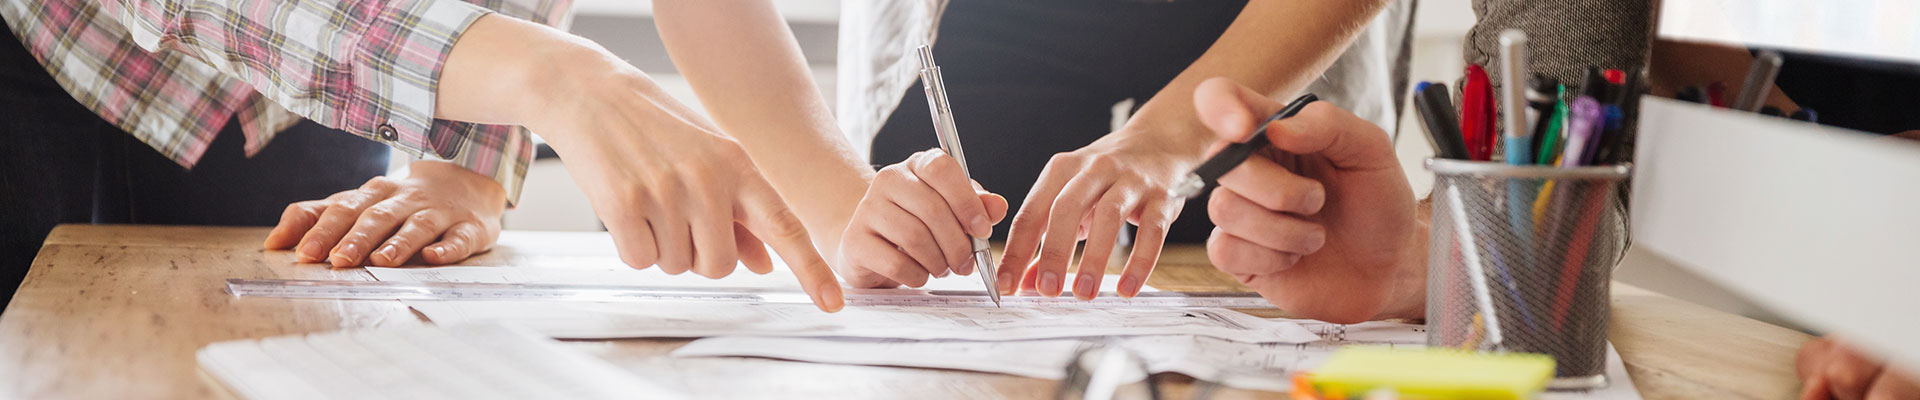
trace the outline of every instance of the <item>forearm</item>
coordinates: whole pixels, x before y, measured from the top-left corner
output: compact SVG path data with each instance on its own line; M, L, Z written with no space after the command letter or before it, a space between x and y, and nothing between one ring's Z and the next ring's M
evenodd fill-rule
M1206 52L1145 104L1127 124L1147 124L1166 129L1146 129L1140 131L1175 136L1167 144L1188 147L1182 150L1198 155L1213 138L1195 116L1192 96L1197 85L1206 79L1225 76L1270 98L1301 91L1328 68L1356 35L1385 4L1385 0L1321 0L1317 1L1251 1L1232 24Z
M795 38L771 3L765 0L721 1L665 1L654 2L659 31L678 70L687 78L722 131L738 140L780 194L800 216L818 246L834 249L874 172L839 132L826 102L815 85Z
M448 56L436 91L435 118L493 124L533 125L533 120L553 105L563 85L560 78L597 69L611 71L611 67L593 67L589 65L618 62L595 43L539 24L496 15L489 15L474 22L455 44Z

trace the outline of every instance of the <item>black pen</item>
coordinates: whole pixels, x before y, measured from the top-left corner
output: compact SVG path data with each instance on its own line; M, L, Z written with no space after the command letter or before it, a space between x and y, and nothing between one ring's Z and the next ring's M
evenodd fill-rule
M1307 105L1318 100L1316 95L1309 93L1299 97L1271 116L1259 126L1250 139L1245 142L1231 144L1196 168L1193 172L1183 177L1175 184L1170 193L1175 198L1191 198L1216 185L1218 179L1246 160L1257 149L1267 146L1270 142L1265 131L1272 122L1291 117L1296 114Z
M1459 130L1460 124L1457 117L1459 113L1451 102L1451 93L1445 84L1423 82L1414 92L1414 101L1416 110L1420 115L1423 128L1427 132L1435 150L1436 156L1440 158L1465 160L1469 158L1464 140Z

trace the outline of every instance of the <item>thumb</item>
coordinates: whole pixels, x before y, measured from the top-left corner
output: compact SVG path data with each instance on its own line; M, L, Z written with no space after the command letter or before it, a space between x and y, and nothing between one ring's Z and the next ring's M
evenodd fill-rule
M1217 77L1206 80L1196 87L1193 99L1197 117L1206 126L1219 138L1233 142L1245 141L1255 129L1255 124L1280 109L1283 105L1235 82L1226 77Z
M996 222L1003 220L1010 208L1009 203L1005 198L997 194L985 192L975 192L985 206L989 219Z
M741 189L740 206L744 219L741 224L756 237L768 244L792 269L804 291L808 293L817 307L824 311L835 312L845 307L841 286L833 272L815 248L804 226L794 213L767 182L756 174L746 177Z
M1325 102L1318 102L1308 105L1292 117L1273 122L1266 131L1273 147L1284 152L1301 155L1318 154L1338 169L1365 169L1398 168L1400 163L1393 153L1392 145L1386 133L1374 124L1338 107Z

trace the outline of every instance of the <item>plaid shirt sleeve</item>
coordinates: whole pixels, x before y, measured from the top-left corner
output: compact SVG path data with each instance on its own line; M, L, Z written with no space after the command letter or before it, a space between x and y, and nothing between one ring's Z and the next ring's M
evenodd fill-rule
M99 0L102 15L117 18L140 47L152 52L173 51L182 53L248 85L284 109L327 126L384 143L424 158L451 161L496 179L515 201L533 149L526 130L518 127L466 123L433 119L439 75L456 39L472 23L495 7L510 15L550 23L548 11L564 9L563 2L476 0L472 3L449 0Z

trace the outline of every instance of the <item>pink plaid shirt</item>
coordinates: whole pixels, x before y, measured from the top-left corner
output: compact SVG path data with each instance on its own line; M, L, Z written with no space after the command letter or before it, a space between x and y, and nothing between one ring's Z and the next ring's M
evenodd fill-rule
M516 199L533 150L528 133L521 127L464 123L433 119L438 76L455 40L474 21L489 11L564 28L571 0L55 0L0 0L0 16L62 87L89 109L186 167L192 167L228 120L237 115L245 137L248 156L260 151L275 134L302 118L384 143L423 158L450 161L495 179Z

